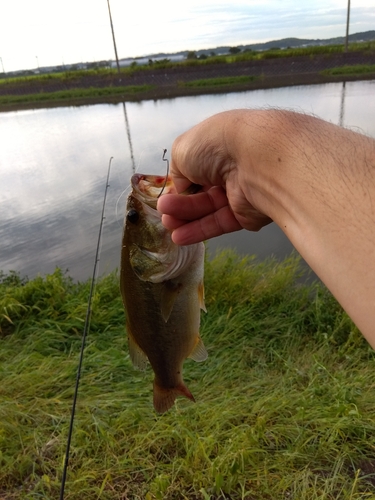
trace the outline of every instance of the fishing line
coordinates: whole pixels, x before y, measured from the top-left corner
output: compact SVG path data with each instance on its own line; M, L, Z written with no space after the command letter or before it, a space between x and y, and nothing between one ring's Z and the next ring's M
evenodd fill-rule
M81 371L82 367L84 350L87 336L89 329L91 317L91 304L94 291L101 246L101 240L103 225L105 217L104 215L107 195L109 185L108 183L110 174L111 164L113 157L111 157L109 161L106 183L105 189L98 237L96 251L95 260L91 282L85 321L82 338L79 361L77 371L75 389L73 399L70 422L67 441L61 484L59 500L63 500L68 466L71 441L78 393L79 383L81 375Z
M116 202L115 211L116 221L117 225L122 227L123 223L123 221L121 225L120 223L120 220L118 216L118 206L120 201L122 197L130 192L131 188L131 184L129 184L121 193L118 198Z

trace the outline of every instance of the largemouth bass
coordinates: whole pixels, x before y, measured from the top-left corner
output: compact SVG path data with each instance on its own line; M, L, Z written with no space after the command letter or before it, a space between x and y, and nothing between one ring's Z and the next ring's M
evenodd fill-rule
M131 179L132 190L128 198L127 203L122 246L120 280L121 292L126 313L126 325L130 356L134 366L143 370L149 360L155 375L153 386L153 401L155 410L159 413L164 413L173 405L177 396L183 396L194 401L194 397L184 383L182 376L182 368L184 360L189 357L196 361L204 361L207 357L207 352L199 335L200 317L200 309L204 309L204 287L203 283L205 247L203 243L180 247L172 242L171 232L162 226L161 215L156 209L157 197L163 189L163 194L176 192L171 177L136 174Z

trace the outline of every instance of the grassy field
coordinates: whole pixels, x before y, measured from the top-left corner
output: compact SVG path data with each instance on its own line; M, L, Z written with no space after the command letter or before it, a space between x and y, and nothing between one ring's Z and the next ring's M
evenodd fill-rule
M185 381L197 400L196 404L180 399L172 410L162 416L155 415L152 405L152 371L136 372L129 361L125 330L125 318L119 294L118 276L114 274L101 279L96 286L91 327L86 348L73 437L65 499L127 499L256 500L293 499L298 500L375 499L375 358L374 353L327 290L320 284L295 284L301 273L298 259L292 257L281 264L271 260L262 263L227 252L206 263L205 281L207 314L202 315L201 335L209 352L208 361L198 364L188 359L184 368ZM90 283L76 283L57 270L53 274L28 281L13 273L0 276L0 499L54 499L58 497L83 325Z

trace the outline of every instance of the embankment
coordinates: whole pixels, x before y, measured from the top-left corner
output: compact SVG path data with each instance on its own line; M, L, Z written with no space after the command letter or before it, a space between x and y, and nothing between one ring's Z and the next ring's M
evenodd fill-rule
M139 101L149 99L160 99L202 94L219 93L298 85L318 84L330 82L375 79L375 52L355 52L289 57L278 57L229 63L197 65L178 65L168 68L139 68L131 73L85 74L81 72L75 76L71 74L65 78L46 77L40 78L10 79L0 84L0 111L52 106L62 106L106 102ZM333 74L334 68L350 67L352 71Z

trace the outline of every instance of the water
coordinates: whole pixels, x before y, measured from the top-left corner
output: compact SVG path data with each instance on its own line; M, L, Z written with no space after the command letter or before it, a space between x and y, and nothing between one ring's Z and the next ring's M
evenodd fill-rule
M92 275L107 170L109 159L113 157L110 187L108 192L100 267L101 274L118 267L126 192L133 167L133 157L137 171L144 173L165 173L165 164L161 160L163 148L170 149L175 137L212 114L233 108L276 107L312 113L324 119L356 129L375 137L375 81L347 83L345 88L342 83L252 91L222 95L199 96L137 103L96 105L0 113L0 269L6 272L12 269L30 277L51 272L57 266L69 270L69 274L79 281ZM208 250L213 254L217 248L234 247L241 253L255 254L261 258L273 255L282 259L294 249L282 232L274 223L257 233L241 232L223 236L210 241ZM124 110L130 127L131 147L126 132Z

